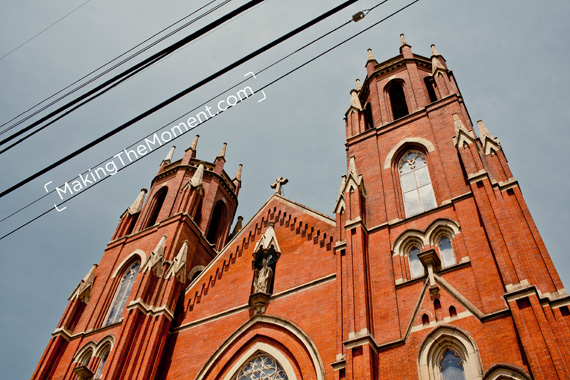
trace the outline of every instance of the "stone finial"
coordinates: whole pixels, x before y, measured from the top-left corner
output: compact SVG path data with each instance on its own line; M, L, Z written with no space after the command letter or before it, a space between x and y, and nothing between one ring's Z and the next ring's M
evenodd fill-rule
M146 188L142 188L139 194L133 203L128 209L127 211L132 215L140 212L142 209L144 202L145 196L148 190Z
M163 163L169 164L173 161L172 160L176 146L172 146L170 150L162 162Z
M197 146L198 140L200 136L198 135L196 135L189 149L195 152L196 152L197 148Z
M200 186L203 184L204 164L200 163L193 176L189 182L191 186L195 188Z
M277 194L282 195L282 186L288 183L288 179L284 177L278 177L275 182L270 185L271 188L275 189L275 192L273 193Z
M355 177L353 178L358 178L359 176L359 174L357 170L355 160L355 156L350 156L349 162L348 173L350 176L351 174Z
M459 117L460 116L456 113L454 113L453 116L454 123L455 129L456 132L460 130L467 132L469 131L467 129Z
M493 139L493 137L489 131L480 119L479 121L477 121L479 131L479 135L482 140L483 138L487 136Z
M434 76L436 72L440 70L445 72L446 71L447 71L438 58L438 56L434 56L436 55L432 56L432 76Z
M440 56L440 55L437 49L436 48L435 44L432 44L431 47L432 52L432 56Z
M255 245L254 252L258 252L258 250L262 249L265 251L273 247L274 250L279 253L281 252L275 233L273 226L274 226L274 221L270 221L267 229Z
M359 99L357 94L358 94L357 90L354 89L350 91L351 97L350 103L350 107L353 107L359 110L360 111L362 111L362 106Z
M236 180L241 182L242 171L243 165L241 164L239 164L235 177L234 177Z
M142 272L146 272L149 270L153 272L157 277L161 277L163 272L164 254L167 235L162 235L160 240L156 247L152 252L144 266Z
M355 86L356 91L360 91L361 89L361 84L360 79L357 78L356 81L356 88Z
M375 60L374 55L373 57L372 49L368 48L370 49L367 49L368 55L367 61Z
M225 157L227 144L228 143L224 142L220 152L216 158L216 160L221 159L223 159L225 162Z
M86 304L88 303L91 297L91 293L95 276L96 270L99 264L94 264L90 270L84 278L80 282L72 294L69 298L70 300L76 297L81 301Z
M345 189L347 180L346 179L346 175L342 175L341 179L341 183L339 191L337 198L337 200L340 199L343 194L344 190Z
M172 262L172 263L169 269L166 277L167 279L174 276L182 283L186 283L186 262L188 245L188 241L185 240L179 252Z
M406 45L409 46L406 41L405 37L403 33L401 33L400 36L401 47Z

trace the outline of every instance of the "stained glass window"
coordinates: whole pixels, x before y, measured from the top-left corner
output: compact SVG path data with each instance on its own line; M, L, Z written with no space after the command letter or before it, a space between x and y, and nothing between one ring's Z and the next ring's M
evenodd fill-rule
M106 317L103 326L109 325L118 321L123 310L133 285L140 266L140 262L136 261L126 270L122 277L114 298Z
M410 151L403 156L400 161L399 166L400 181L403 195L406 215L408 217L415 215L427 210L435 208L437 206L430 178L426 160L424 155L418 151Z
M281 366L275 359L267 355L263 354L255 357L248 362L239 372L235 380L289 380L285 372Z
M453 350L447 349L443 355L442 360L440 364L440 368L442 380L465 380L464 370L461 361L461 359Z

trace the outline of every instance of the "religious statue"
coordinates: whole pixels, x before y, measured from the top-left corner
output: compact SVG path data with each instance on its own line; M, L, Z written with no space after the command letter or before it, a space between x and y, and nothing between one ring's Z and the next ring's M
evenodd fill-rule
M270 283L272 279L272 269L267 265L268 261L273 256L269 256L267 259L263 257L262 264L262 269L255 269L254 288L254 293L269 293Z

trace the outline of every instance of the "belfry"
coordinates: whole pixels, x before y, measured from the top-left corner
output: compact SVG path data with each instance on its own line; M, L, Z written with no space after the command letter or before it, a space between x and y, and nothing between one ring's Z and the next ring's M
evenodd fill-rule
M415 54L402 33L398 55L379 63L369 48L365 64L366 76L350 90L345 117L347 160L337 199L331 199L332 217L284 197L282 190L288 179L276 176L273 194L247 223L240 216L231 230L238 203L242 166L233 179L224 171L226 143L212 163L197 159L198 136L178 161L173 147L167 154L147 191L144 187L124 213L99 263L94 265L71 294L68 305L31 379L86 380L254 380L348 379L489 380L570 379L570 301L526 205L517 181L512 175L499 139L479 120L475 129L451 69L433 44L430 58Z

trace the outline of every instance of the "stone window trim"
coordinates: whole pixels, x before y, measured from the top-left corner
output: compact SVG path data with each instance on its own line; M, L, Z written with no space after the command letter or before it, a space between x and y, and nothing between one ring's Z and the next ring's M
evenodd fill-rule
M98 343L92 340L85 344L78 350L74 356L73 361L78 366L85 366L87 369L92 359L93 358L103 358L104 355L109 353L112 349L115 343L115 336L109 335L101 339Z
M501 380L506 378L516 380L533 380L523 369L512 365L500 363L492 366L488 369L483 379L484 380Z
M456 327L448 325L444 325L437 328L427 335L420 347L418 357L418 370L419 380L440 379L440 364L444 353L448 350L452 351L461 358L461 362L463 367L466 380L483 380L483 369L478 347L472 338L464 331Z
M409 149L415 148L421 151L423 150L427 158L428 154L435 151L434 144L428 140L424 138L418 137L408 137L399 141L389 152L386 157L384 164L384 170L389 169L397 166L399 159L403 153Z
M141 263L146 263L147 260L147 256L145 252L139 249L136 249L123 260L115 269L115 270L110 278L115 278L117 275L122 274L131 263L137 260Z
M240 370L251 360L260 355L267 355L272 357L280 364L287 376L288 380L297 380L297 377L291 364L284 354L276 348L266 343L257 342L237 360L223 380L235 380Z
M439 204L436 197L437 189L435 182L433 180L431 160L428 153L423 146L407 145L399 153L393 163L394 164L392 174L395 181L398 185L395 190L399 195L400 202L398 202L401 214L405 219L420 215L437 208Z
M132 290L133 285L136 281L136 279L142 267L142 263L136 258L133 259L125 264L121 269L121 274L120 278L115 278L112 289L112 299L105 314L101 327L105 327L119 321L128 299ZM129 277L127 286L123 285L124 278L127 273L132 271L136 264L138 264L134 277ZM112 316L111 312L117 305L122 303L122 306L114 310L119 313ZM124 291L122 295L119 294L120 291Z
M451 219L444 218L440 218L431 223L425 231L414 229L410 229L405 231L398 236L394 242L392 248L392 252L393 256L399 255L403 256L408 248L410 244L414 243L418 245L423 249L429 247L437 247L440 238L444 236L448 237L452 242L461 231L459 224Z

